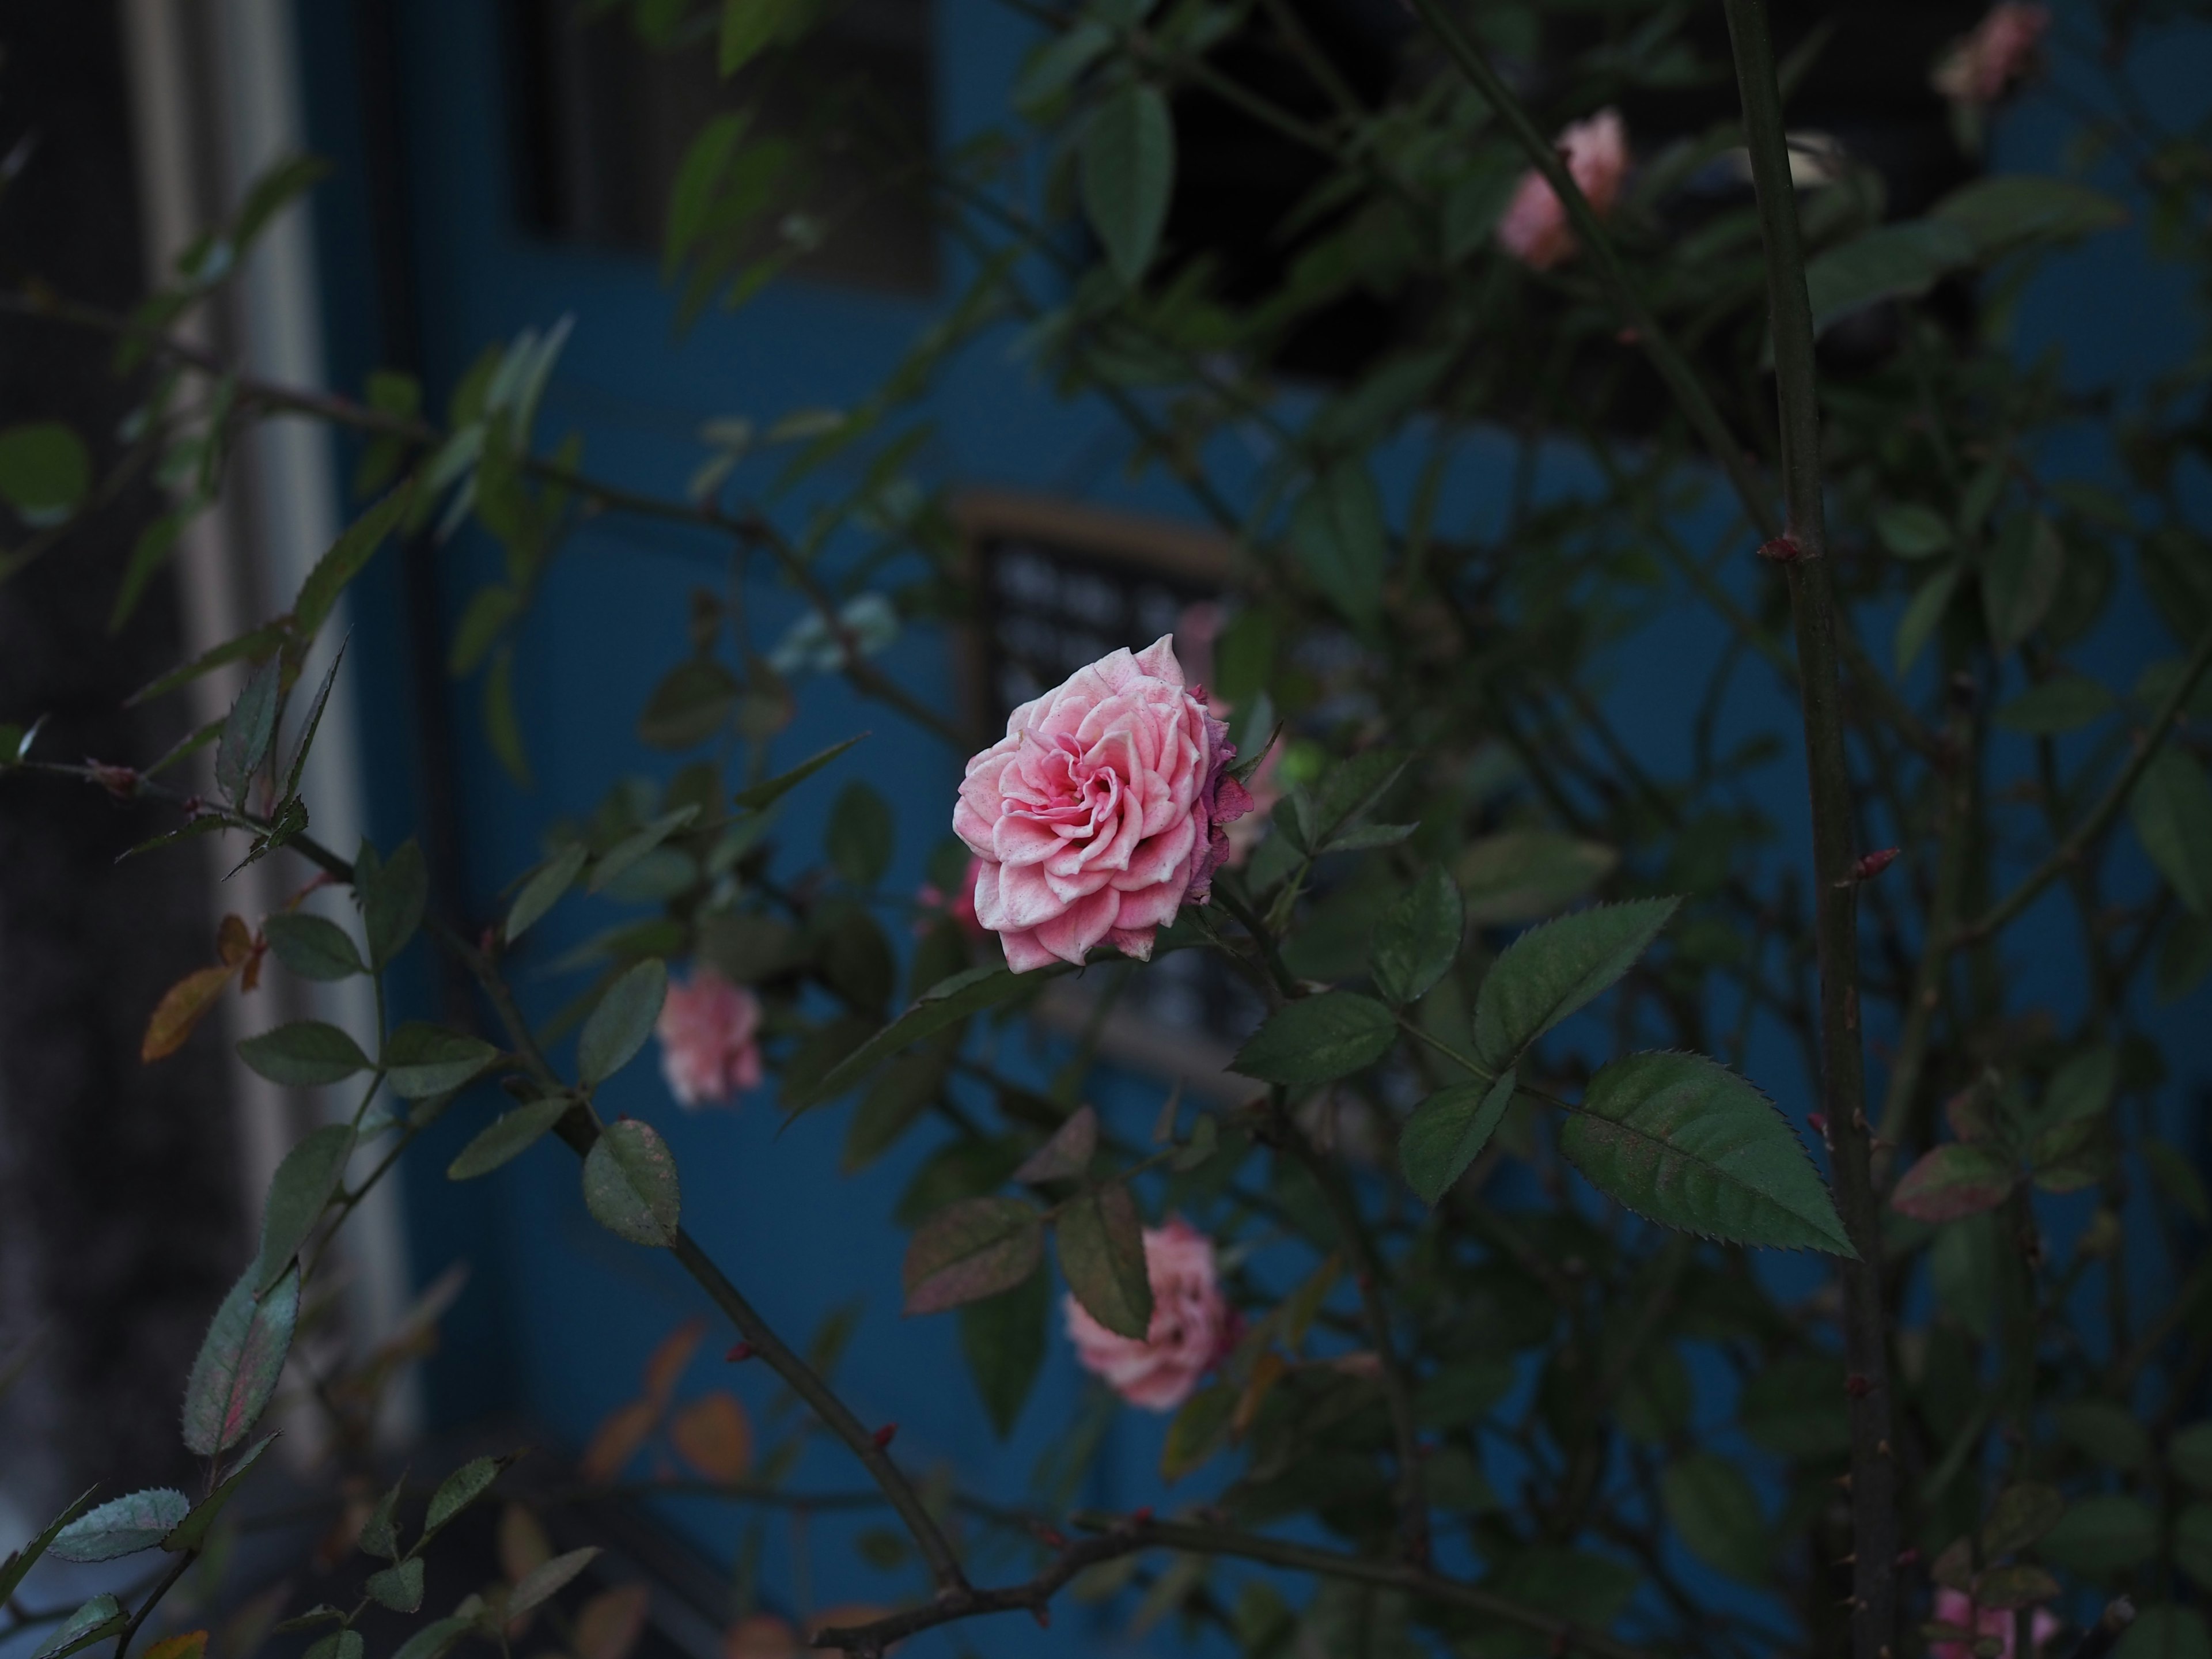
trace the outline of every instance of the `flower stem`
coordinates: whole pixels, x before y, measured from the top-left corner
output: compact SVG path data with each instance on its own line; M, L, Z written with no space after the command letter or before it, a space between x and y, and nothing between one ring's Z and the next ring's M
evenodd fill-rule
M1796 633L1812 815L1816 949L1820 975L1821 1073L1838 1212L1857 1259L1842 1263L1846 1364L1855 1381L1850 1407L1853 1542L1852 1650L1857 1659L1882 1659L1896 1651L1897 1515L1877 1201L1871 1177L1860 1020L1851 788L1844 741L1836 602L1826 544L1813 327L1779 89L1765 0L1725 0L1766 260L1778 410L1786 534L1796 547L1786 567Z

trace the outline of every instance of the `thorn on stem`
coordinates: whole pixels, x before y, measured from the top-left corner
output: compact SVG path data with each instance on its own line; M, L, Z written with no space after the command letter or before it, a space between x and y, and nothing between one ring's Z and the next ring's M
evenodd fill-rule
M1051 1622L1049 1606L1041 1602L1030 1609L1033 1618L1041 1629L1048 1629Z
M1896 1569L1902 1570L1917 1565L1922 1556L1917 1547L1906 1547L1897 1553L1893 1565Z
M1874 1385L1869 1378L1863 1374L1853 1373L1847 1376L1844 1386L1847 1394L1854 1400L1864 1399L1872 1393Z
M1900 856L1901 848L1891 847L1866 854L1854 860L1849 878L1836 884L1839 888L1869 881L1881 874Z
M755 1357L755 1351L748 1341L740 1340L729 1348L725 1357L727 1363L743 1363Z
M888 1448L897 1433L898 1426L895 1422L885 1425L875 1431L872 1438L874 1445L880 1449Z
M1802 549L1794 538L1786 535L1770 539L1757 549L1758 557L1782 564L1794 562L1803 557Z

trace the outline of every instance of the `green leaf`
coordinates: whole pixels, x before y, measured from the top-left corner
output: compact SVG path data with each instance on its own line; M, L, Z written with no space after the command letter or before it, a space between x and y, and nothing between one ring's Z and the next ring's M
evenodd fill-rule
M2015 648L2043 621L2057 593L2064 573L2065 550L2054 526L2040 514L2012 520L1998 536L1982 569L1980 584L1986 625L1993 647L2001 657Z
M672 1156L659 1134L642 1121L624 1119L608 1126L596 1140L583 1165L582 1182L587 1208L602 1224L629 1242L655 1248L672 1248L676 1241L680 1218L680 1188Z
M1892 1195L1891 1205L1901 1213L1923 1222L1940 1223L1957 1220L2002 1205L2018 1182L2018 1170L2011 1156L1988 1144L1948 1143L1923 1154L1900 1178Z
M401 1552L401 1541L396 1514L398 1503L404 1492L407 1479L404 1476L384 1492L361 1526L356 1540L362 1552L396 1561Z
M502 629L523 611L523 596L505 584L492 583L481 587L473 594L453 632L447 664L449 674L457 679L472 674L497 642Z
M495 1062L501 1051L477 1037L422 1022L409 1021L398 1027L386 1040L383 1054L388 1084L395 1094L410 1102L455 1091Z
M544 1603L574 1580L601 1552L598 1547L585 1547L553 1558L529 1571L517 1583L504 1609L510 1622ZM404 1650L394 1659L415 1659Z
M1091 111L1080 139L1080 193L1085 217L1105 252L1109 266L1124 287L1135 288L1152 262L1167 216L1176 169L1176 143L1172 121L1166 100L1156 88L1132 81L1109 94Z
M301 727L279 799L289 805L296 805L306 764L343 657L349 637L341 641L323 676ZM300 827L306 825L305 809L300 808ZM280 824L286 815L282 807L277 815Z
M1201 1387L1179 1408L1169 1425L1161 1455L1160 1473L1163 1480L1171 1484L1206 1462L1227 1443L1241 1390L1224 1380Z
M2212 1492L2212 1419L2182 1428L2172 1436L2168 1447L2168 1461L2174 1473L2185 1483L2200 1491Z
M355 889L362 904L370 967L381 970L399 953L420 927L428 901L428 870L419 845L411 838L397 848L387 862L379 858L372 847L365 843L355 866Z
M308 1647L301 1656L301 1659L365 1659L365 1639L358 1630L341 1629L319 1638ZM281 1631L286 1627L283 1623L276 1627Z
M2176 1564L2203 1589L2212 1591L2212 1503L2199 1501L2186 1505L2175 1518L2172 1548Z
M1556 915L1596 885L1619 864L1619 854L1610 847L1543 830L1508 830L1470 843L1460 855L1455 870L1469 925L1524 924Z
M1379 493L1364 463L1346 459L1322 474L1300 500L1292 514L1290 532L1291 547L1299 562L1321 592L1347 619L1360 626L1371 626L1380 615L1389 553L1388 532Z
M2131 822L2143 848L2180 902L2198 917L2212 917L2212 781L2209 781L2203 765L2171 745L2160 749L2136 782L2129 800Z
M588 856L588 849L581 842L570 842L546 861L525 884L512 905L504 927L505 939L511 945L554 907L573 884Z
M577 1046L580 1080L588 1087L598 1085L629 1062L650 1036L665 1000L668 984L665 963L652 957L624 971L608 987L586 1022Z
M437 1532L488 1491L505 1466L507 1460L481 1455L460 1466L444 1480L432 1495L424 1520L424 1535Z
M514 688L514 654L511 646L503 643L495 650L483 680L482 711L487 742L509 777L520 787L530 788L532 781Z
M1949 548L1954 541L1950 525L1940 514L1923 505L1893 501L1876 509L1875 531L1883 545L1894 556L1910 560L1929 557Z
M2086 1399L2063 1401L2053 1413L2061 1437L2100 1465L2131 1474L2144 1469L2151 1460L2152 1444L2148 1430L2130 1409L2109 1401Z
M1788 1123L1758 1089L1710 1058L1678 1052L1631 1054L1602 1068L1590 1084L1583 1109L1569 1115L1560 1131L1560 1149L1601 1191L1653 1221L1726 1242L1855 1255L1826 1188Z
M721 663L709 658L693 658L676 665L656 687L639 720L638 735L647 746L672 752L694 748L725 729L736 708L742 688L732 672Z
M1748 1479L1733 1462L1714 1452L1691 1452L1670 1462L1662 1476L1662 1498L1668 1522L1692 1553L1732 1577L1751 1583L1764 1583L1771 1554L1771 1531Z
M1463 931L1463 911L1459 890L1448 872L1433 866L1386 912L1377 927L1370 955L1376 986L1387 1000L1401 1005L1419 1000L1449 969L1458 953Z
M258 1263L236 1282L215 1315L189 1376L183 1408L183 1438L187 1449L200 1456L212 1456L241 1442L262 1414L274 1392L289 1352L299 1311L300 1279L296 1270L287 1273L265 1295L255 1300Z
M1680 901L1671 896L1595 907L1527 931L1503 952L1480 988L1474 1023L1478 1058L1499 1073L1514 1064L1537 1039L1618 981L1645 951L1673 915Z
M915 1122L943 1086L951 1055L941 1045L900 1058L884 1069L862 1098L849 1125L841 1156L840 1171L849 1175L870 1165Z
M2203 1614L2192 1608L2168 1603L2142 1607L2113 1651L2112 1659L2212 1659L2212 1633Z
M1054 967L1020 976L1000 966L966 969L933 986L896 1020L876 1033L807 1087L795 1089L787 1078L784 1105L795 1112L843 1094L890 1054L957 1024L974 1014L998 1006L1032 989L1040 978L1055 976L1063 970Z
M1418 1105L1406 1124L1400 1143L1401 1164L1409 1185L1427 1204L1435 1205L1468 1168L1491 1139L1513 1098L1518 1074L1510 1068L1493 1082L1467 1081L1437 1091Z
M1850 313L1881 301L1923 295L1942 276L1972 263L1976 251L1972 237L1963 226L1943 220L1925 219L1881 225L1844 244L1826 249L1807 262L1805 278L1816 336Z
M736 806L757 811L766 808L869 735L862 733L824 750L787 772L737 793L732 799Z
M89 1489L75 1500L40 1533L0 1562L0 1606L13 1597L28 1571L52 1546L55 1539L88 1509L93 1494Z
M271 1432L243 1452L220 1484L204 1499L200 1500L161 1542L164 1550L175 1553L204 1548L215 1522L233 1495L277 1436Z
M350 1036L337 1027L322 1021L300 1020L287 1023L237 1043L237 1051L251 1069L271 1081L289 1086L313 1087L336 1083L369 1067L370 1062Z
M184 1493L171 1488L144 1490L120 1497L88 1511L62 1530L52 1542L50 1553L58 1559L76 1563L95 1563L118 1559L155 1547L186 1517L191 1506Z
M719 30L717 62L719 73L726 79L735 73L774 40L786 22L789 9L787 0L724 0Z
M689 825L699 814L699 807L696 804L684 805L656 817L617 842L599 860L586 884L586 890L595 894L604 890L672 836Z
M5 499L27 526L42 527L63 521L77 508L89 489L92 477L91 458L83 442L71 428L60 422L49 421L14 425L0 430L0 499Z
M1893 652L1896 672L1900 675L1907 672L1948 611L1965 568L1955 561L1942 563L1921 582L1899 620L1894 636Z
M872 888L884 875L892 855L896 831L891 809L882 795L866 782L855 780L843 787L834 803L825 836L824 850L833 868L848 883L858 888Z
M1042 1256L1042 1217L1032 1205L1012 1198L988 1196L956 1202L934 1214L915 1232L902 1262L903 1313L911 1316L939 1312L1009 1291L1036 1271Z
M256 669L234 702L222 726L216 765L216 780L218 787L232 803L241 803L252 778L268 757L282 697L282 661L274 656Z
M2114 199L2081 184L2050 176L2015 174L1984 178L1968 184L1943 198L1930 212L1929 219L1959 228L1969 238L1977 262L1986 263L2006 252L2033 243L2073 240L2124 224L2128 216L2125 208Z
M355 1130L349 1123L330 1123L310 1132L289 1151L273 1176L265 1202L254 1282L255 1294L265 1294L290 1267L338 1186L354 1146Z
M1146 1337L1154 1309L1139 1214L1126 1184L1117 1183L1078 1195L1060 1208L1054 1225L1062 1272L1077 1301L1109 1330L1139 1340Z
M370 1597L389 1610L410 1613L420 1609L424 1592L424 1567L422 1559L415 1556L369 1576L365 1587Z
M1012 1432L1042 1366L1048 1344L1050 1283L1046 1274L1032 1272L1015 1287L962 1305L959 1310L960 1338L964 1356L994 1431L1002 1441Z
M2024 1482L2007 1487L1994 1501L1981 1529L1980 1551L1983 1560L1996 1560L2032 1545L2050 1531L2064 1512L2065 1500L2057 1489L2039 1483Z
M2114 696L2103 684L2080 674L2065 672L2035 685L1997 710L1994 717L1997 726L2013 732L2038 736L2053 736L2085 727L2110 713L2117 706Z
M2137 1498L2117 1493L2100 1493L2086 1497L2075 1503L2039 1543L2039 1553L2051 1563L2088 1577L2103 1578L2148 1560L2158 1550L2159 1528L2156 1516Z
M505 1114L478 1133L453 1161L446 1173L452 1181L471 1180L491 1172L519 1155L554 1127L574 1103L568 1096L554 1096L532 1101Z
M432 1622L414 1633L395 1650L392 1659L441 1659L459 1638L475 1628L477 1621L471 1616L453 1615ZM341 1652L335 1659L358 1659ZM588 1556L598 1553L595 1548L578 1553ZM511 1613L514 1607L514 1598L510 1596L507 1606Z
M1098 1144L1098 1122L1095 1109L1085 1104L1068 1117L1043 1145L1022 1162L1014 1171L1012 1179L1031 1185L1082 1178L1087 1173Z
M286 969L300 977L318 981L337 981L368 971L354 940L340 926L323 917L301 911L272 914L264 921L264 932L275 955Z
M114 1595L102 1592L83 1603L34 1653L32 1659L59 1659L120 1632L129 1622Z
M1802 1356L1771 1362L1747 1379L1739 1400L1738 1414L1747 1439L1762 1449L1802 1462L1830 1459L1847 1451L1850 1443L1844 1371L1839 1361L1826 1357Z
M410 482L390 492L344 530L305 578L292 606L295 627L300 637L311 639L319 632L343 590L361 571L383 540L398 526L413 501L414 490Z
M1314 1085L1346 1076L1376 1062L1390 1049L1397 1036L1396 1019L1389 1008L1370 998L1347 992L1331 992L1285 1003L1238 1051L1229 1068L1249 1077L1292 1085Z

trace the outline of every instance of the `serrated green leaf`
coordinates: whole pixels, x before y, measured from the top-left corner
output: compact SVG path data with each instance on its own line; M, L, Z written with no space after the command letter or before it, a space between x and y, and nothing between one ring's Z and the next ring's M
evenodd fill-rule
M88 1488L33 1537L0 1562L0 1606L11 1599L30 1570L51 1547L55 1539L88 1510L94 1492Z
M1391 1047L1398 1036L1395 1018L1384 1005L1352 992L1331 992L1285 1003L1239 1050L1230 1068L1243 1075L1295 1086L1315 1085L1351 1074L1378 1060Z
M241 1442L261 1416L275 1390L287 1358L298 1316L301 1280L296 1269L288 1272L258 1301L254 1294L258 1272L258 1262L235 1283L214 1316L187 1382L183 1412L183 1437L186 1449L203 1456L215 1455Z
M456 1181L473 1179L493 1171L521 1153L551 1128L574 1103L567 1096L555 1096L530 1102L500 1116L474 1137L448 1166L447 1178Z
M598 1085L629 1062L651 1035L665 999L667 986L666 964L657 957L650 957L629 968L607 988L586 1020L578 1042L580 1079L587 1087Z
M1042 1259L1043 1224L1042 1214L1031 1205L1010 1197L980 1197L956 1202L930 1217L915 1233L902 1262L903 1313L912 1316L939 1312L1009 1291L1035 1272Z
M1060 1208L1054 1226L1061 1269L1077 1301L1110 1332L1140 1340L1147 1335L1154 1309L1140 1218L1126 1185L1118 1183L1077 1195Z
M1109 264L1124 287L1135 288L1152 262L1166 221L1176 169L1175 133L1166 100L1156 88L1132 80L1101 100L1084 125L1079 147L1081 195L1085 217L1106 253Z
M338 1187L355 1141L355 1130L349 1123L333 1123L313 1130L292 1147L274 1173L264 1205L254 1286L256 1294L264 1294L289 1267Z
M385 538L398 526L412 502L414 491L411 481L387 494L343 531L305 578L291 608L295 628L301 637L312 639L327 619L341 593L364 567Z
M1098 1121L1095 1109L1085 1104L1067 1118L1053 1134L1015 1170L1013 1179L1029 1184L1080 1179L1087 1173L1098 1144Z
M269 755L282 698L282 659L272 657L255 670L234 701L223 723L216 763L216 782L225 798L234 803L242 802L251 780Z
M83 1603L35 1651L32 1659L61 1659L94 1644L121 1632L128 1621L113 1594L100 1593Z
M1715 1061L1692 1054L1651 1053L1629 1055L1604 1067L1591 1082L1582 1109L1570 1114L1560 1129L1560 1149L1592 1184L1627 1207L1656 1222L1726 1242L1855 1255L1825 1185L1787 1122L1759 1090Z
M118 1498L85 1513L59 1533L52 1543L50 1552L56 1559L74 1563L94 1563L111 1560L155 1547L187 1516L191 1505L185 1495L173 1488L146 1489Z
M825 749L789 771L737 793L732 799L735 805L756 811L763 810L868 736L863 733Z
M585 1160L581 1180L586 1205L593 1217L611 1231L629 1242L653 1248L670 1248L675 1243L680 1220L680 1188L673 1157L662 1139L650 1126L635 1120L621 1120L604 1129Z
M335 1025L316 1020L298 1020L287 1023L237 1043L237 1052L251 1069L271 1081L289 1086L313 1087L333 1084L368 1068L371 1063L351 1036Z
M215 1523L233 1495L277 1436L271 1432L243 1452L216 1489L193 1507L161 1541L162 1549L174 1553L203 1548Z
M428 871L420 847L411 837L394 851L389 860L382 860L366 842L355 863L355 888L362 903L368 962L373 969L382 969L405 947L421 925L428 901Z
M1433 866L1386 912L1377 926L1370 954L1376 987L1389 1001L1401 1005L1419 1000L1449 969L1458 953L1464 925L1461 896L1449 872Z
M505 1466L507 1460L482 1455L460 1466L446 1478L434 1492L426 1513L424 1528L426 1536L441 1529L489 1489Z
M353 939L340 926L323 917L301 911L274 914L264 919L264 932L277 960L289 971L303 978L319 981L337 981L368 971Z
M1485 1148L1503 1119L1515 1092L1517 1073L1510 1069L1494 1081L1471 1081L1447 1086L1430 1095L1413 1111L1400 1139L1400 1163L1409 1185L1425 1202L1435 1206Z
M389 1086L399 1097L413 1102L457 1091L497 1060L501 1050L478 1037L419 1021L409 1021L394 1030L386 1040L383 1054Z
M1680 901L1669 897L1595 907L1528 930L1504 951L1479 989L1474 1022L1477 1057L1497 1072L1513 1065L1537 1039L1619 980L1645 951L1671 917Z
M413 1557L369 1575L365 1586L368 1595L382 1607L395 1612L411 1613L420 1609L424 1592L424 1566L420 1557Z

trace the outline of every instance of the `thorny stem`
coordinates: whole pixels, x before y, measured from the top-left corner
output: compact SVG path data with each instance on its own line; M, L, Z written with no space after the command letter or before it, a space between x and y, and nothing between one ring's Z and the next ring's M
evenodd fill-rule
M1852 1650L1857 1659L1887 1659L1896 1651L1898 1520L1881 1276L1880 1218L1871 1175L1860 1021L1851 796L1837 649L1838 626L1824 519L1813 328L1786 137L1765 0L1725 0L1766 259L1788 535L1796 547L1786 567L1796 635L1812 814L1814 894L1820 997L1821 1078L1838 1208L1856 1258L1842 1263L1845 1358L1855 1383L1850 1405L1853 1543Z
M199 1557L199 1549L192 1548L182 1552L170 1569L146 1595L117 1638L113 1659L125 1659L130 1647L143 1624Z
M840 672L864 695L885 703L957 749L967 747L966 736L956 723L924 703L866 660L859 640L840 617L835 598L823 587L808 561L760 514L726 512L709 501L694 506L609 484L553 461L526 456L518 459L520 469L535 478L573 491L588 509L608 510L714 532L766 552L813 608L842 653ZM0 292L0 312L43 317L145 342L154 353L234 382L240 400L309 416L337 425L433 448L448 435L428 422L374 409L338 395L278 384L236 373L218 354L92 307L40 295Z
M2130 761L2069 836L2008 895L1980 918L1959 930L1949 940L1951 949L1963 948L1990 939L2024 911L2042 891L2077 864L2112 823L2179 722L2181 712L2212 665L2212 630L2195 647L2178 679L2154 714Z

